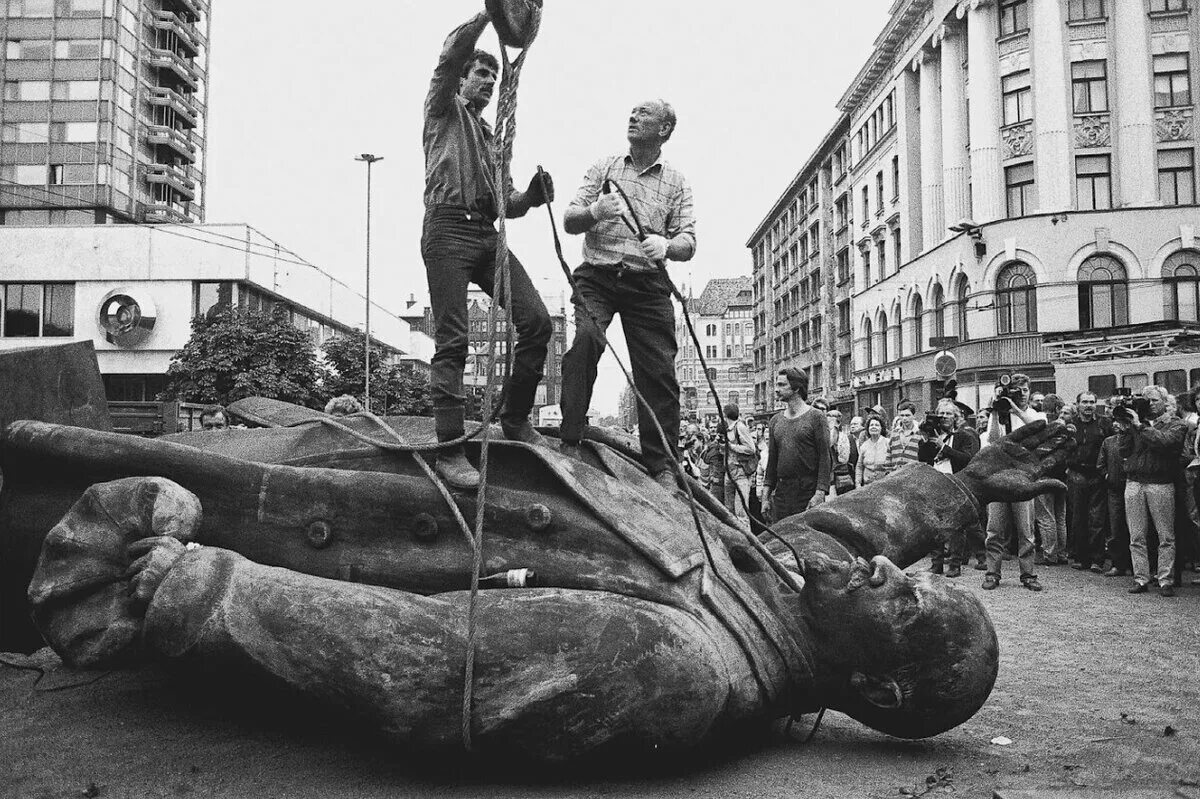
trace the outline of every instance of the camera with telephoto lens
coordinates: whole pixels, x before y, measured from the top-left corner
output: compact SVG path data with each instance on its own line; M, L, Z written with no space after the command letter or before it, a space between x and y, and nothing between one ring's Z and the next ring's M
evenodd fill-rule
M1139 396L1135 397L1129 395L1129 389L1122 389L1121 398L1112 410L1112 419L1129 424L1133 423L1135 416L1143 423L1149 422L1152 418L1151 401L1147 398Z
M999 393L994 400L992 406L985 410L995 413L1000 424L1006 426L1010 424L1012 411L1023 397L1023 391L1021 387L1013 383L1010 375L1005 374L1000 376L999 381L1001 388Z
M931 412L927 411L922 422L918 426L918 430L930 438L938 436L942 429L942 421L940 415L935 412Z

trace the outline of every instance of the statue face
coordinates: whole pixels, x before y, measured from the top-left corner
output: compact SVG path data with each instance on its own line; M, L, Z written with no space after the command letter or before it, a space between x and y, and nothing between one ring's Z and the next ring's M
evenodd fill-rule
M926 573L907 575L885 557L877 556L869 562L861 558L851 562L823 561L805 570L805 589L818 649L835 661L831 666L845 679L843 695L828 705L886 734L907 738L920 738L944 732L971 717L985 701L995 681L998 665L998 644L993 626L978 598L948 580Z

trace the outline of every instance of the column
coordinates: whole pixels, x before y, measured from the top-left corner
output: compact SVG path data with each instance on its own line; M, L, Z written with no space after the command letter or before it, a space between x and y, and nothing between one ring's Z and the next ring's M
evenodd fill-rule
M1030 27L1032 51L1035 147L1034 153L1036 189L1038 197L1037 210L1041 212L1056 212L1072 208L1072 166L1069 134L1072 128L1072 117L1069 111L1069 94L1066 73L1066 55L1064 39L1064 23L1059 0L1032 0Z
M962 63L964 58L962 31L945 24L939 33L941 40L941 59L942 147L945 224L940 232L942 239L949 235L947 227L969 217L967 133L965 98L966 87Z
M996 44L998 33L997 9L994 0L970 0L959 8L959 13L966 15L969 59L968 68L970 163L972 214L975 222L981 224L1005 217L1003 182L1001 178L998 50Z
M1114 59L1110 74L1115 73L1115 85L1110 87L1110 109L1117 109L1113 116L1117 124L1114 153L1115 166L1118 176L1120 206L1144 206L1158 203L1156 158L1153 122L1154 116L1147 15L1141 3L1113 3L1115 40Z
M921 173L923 250L929 250L943 240L946 228L944 216L942 150L940 67L936 53L926 50L919 55L920 99Z

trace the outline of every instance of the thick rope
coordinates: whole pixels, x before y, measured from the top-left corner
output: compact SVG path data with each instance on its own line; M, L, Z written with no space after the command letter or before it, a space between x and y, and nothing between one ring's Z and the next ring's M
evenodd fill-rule
M506 384L511 375L515 348L514 341L510 267L506 225L508 195L512 184L510 170L512 152L516 129L517 89L521 72L529 47L528 43L514 61L510 62L504 45L500 49L504 67L499 96L493 148L495 168L496 204L498 227L493 284L494 300L489 308L488 321L489 326L488 385L485 400L485 415L490 417L493 412L492 380L495 374L495 351L497 307L502 303L505 310L506 332L505 372ZM467 629L461 726L464 749L473 752L472 720L474 700L473 691L478 629L477 620L479 585L483 556L483 539L491 425L487 425L481 438L480 479L476 499L475 531L472 546L472 568L467 613Z

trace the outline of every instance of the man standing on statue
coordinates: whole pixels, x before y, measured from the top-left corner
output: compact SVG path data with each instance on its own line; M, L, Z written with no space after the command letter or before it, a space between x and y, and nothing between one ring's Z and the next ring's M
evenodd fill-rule
M658 482L673 488L676 480L669 462L677 457L675 436L679 426L679 392L674 363L677 348L670 283L663 261L689 261L696 247L692 191L684 176L662 159L662 148L677 127L674 109L662 99L640 103L630 114L627 130L629 152L599 160L588 170L584 182L564 216L564 228L571 234L585 233L582 264L575 272L576 333L571 348L563 358L562 414L561 435L566 453L579 446L604 344L604 334L615 315L620 313L627 344L634 385L649 404L652 416L638 403L639 429L643 463ZM665 447L654 420L666 433ZM640 239L633 231L640 223L644 236Z
M508 259L510 291L498 285L496 265L498 200L493 153L493 130L481 115L493 96L500 67L495 56L474 47L491 17L484 11L454 30L447 39L433 75L424 113L425 207L421 247L427 275L434 324L435 353L432 359L431 390L438 442L452 441L464 435L465 422L463 375L468 349L467 286L473 282L511 312L517 332L513 369L505 385L505 403L499 418L506 438L533 444L545 444L528 419L542 374L552 327L545 307L519 260L510 252ZM436 472L455 488L467 490L477 487L480 478L461 445L439 451ZM505 185L506 217L515 218L553 198L553 185L547 175L545 186L536 176L524 193Z

